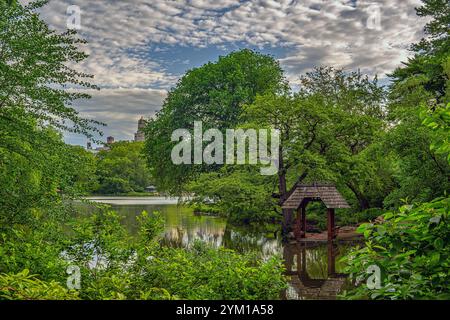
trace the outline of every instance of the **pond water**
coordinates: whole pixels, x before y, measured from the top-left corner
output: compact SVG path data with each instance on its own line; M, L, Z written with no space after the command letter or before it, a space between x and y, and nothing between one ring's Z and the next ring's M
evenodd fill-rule
M123 217L123 223L133 235L137 232L137 226L136 217L144 210L150 213L158 210L165 219L165 226L163 236L164 243L169 246L180 247L187 247L196 240L204 241L215 247L221 246L241 252L258 251L265 257L277 254L283 256L290 281L287 289L283 294L283 299L334 299L339 292L350 285L342 272L343 266L338 260L355 244L350 242L346 243L334 244L302 243L282 244L279 232L262 232L249 227L238 227L228 224L226 219L220 217L195 215L191 208L179 205L177 198L149 197L89 197L89 201L108 204ZM93 210L94 206L82 205L87 214Z

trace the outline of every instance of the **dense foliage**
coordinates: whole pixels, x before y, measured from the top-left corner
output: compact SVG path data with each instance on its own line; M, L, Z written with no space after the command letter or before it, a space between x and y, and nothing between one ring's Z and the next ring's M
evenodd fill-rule
M277 82L262 90L254 90L250 98L240 99L236 105L230 102L230 97L236 97L236 86L227 84L231 78L214 76L234 72L239 66L240 58L263 60L268 66L276 66L276 60L244 50L236 52L188 72L170 93L156 119L149 123L145 153L148 163L155 173L164 173L156 181L156 186L177 193L187 192L195 195L194 204L196 208L228 216L235 222L274 222L290 215L281 212L280 205L296 183L326 181L335 183L352 206L352 211L337 212L341 221L355 224L376 216L375 208L379 209L379 215L385 210L399 208L404 200L426 202L440 196L449 188L450 168L441 147L429 148L438 134L447 135L448 131L435 132L431 125L422 125L424 112L439 118L440 111L448 100L448 85L450 70L448 42L448 7L443 1L424 1L424 5L416 10L420 16L429 16L433 18L426 26L427 38L412 47L416 55L392 74L392 86L381 87L376 78L371 78L359 72L349 72L330 67L319 67L301 77L298 91L291 92L282 75L275 77ZM169 153L174 144L170 142L170 133L176 128L192 128L193 121L204 121L204 131L210 127L227 128L253 128L258 129L275 128L280 131L281 140L278 176L261 177L255 166L229 165L172 165ZM252 74L254 83L261 83L268 77L264 70L277 70L272 67ZM359 212L371 212L367 216Z
M366 240L364 248L354 251L347 256L347 271L354 280L365 281L369 275L365 272L370 266L375 265L381 269L381 282L379 288L370 289L364 284L359 286L347 296L353 298L388 299L450 299L450 276L448 272L450 265L450 227L449 220L450 198L438 198L431 202L416 206L412 205L407 205L394 212L389 212L383 215L384 222L379 224L364 224L359 227L359 231L364 234Z
M191 194L193 205L203 211L211 211L228 217L231 223L277 222L290 215L279 207L295 184L314 181L334 182L353 207L348 211L338 211L338 224L357 224L383 217L359 227L366 240L365 247L353 251L346 257L349 275L361 284L345 294L345 298L396 299L449 299L449 226L448 222L450 179L450 69L449 6L446 0L424 0L417 15L429 18L424 39L411 47L415 55L390 75L393 81L389 87L380 86L376 77L329 67L318 67L300 77L300 87L295 92L290 89L279 64L273 57L245 49L235 52L187 72L170 92L156 118L148 122L145 143L119 142L95 155L79 147L69 146L62 141L62 131L81 133L91 139L101 123L81 118L72 105L75 100L85 98L97 87L88 81L93 77L74 68L87 57L79 48L84 42L73 30L57 34L36 13L47 1L37 1L25 6L17 1L0 1L0 299L276 299L285 285L282 263L277 256L263 261L257 254L241 254L196 243L191 248L170 248L162 246L159 236L164 223L157 213L143 213L138 219L140 232L135 238L126 231L117 213L101 206L88 216L81 216L72 202L81 195L95 192L106 194L141 192L152 182L160 191L178 195ZM274 128L280 131L279 170L275 176L262 176L255 165L176 165L171 162L172 131L183 128L192 132L194 121L203 121L203 129ZM363 284L368 266L380 266L383 276L380 288L370 289ZM80 269L81 287L77 290L66 290L67 269L71 265ZM314 220L319 229L326 228L322 207L317 204L310 206L309 221Z
M345 295L349 298L391 299L450 299L449 279L450 247L449 203L450 151L449 131L450 125L450 40L449 36L450 8L447 1L423 0L423 6L417 9L418 15L431 17L425 29L427 37L412 47L416 54L405 66L396 70L393 75L395 80L391 92L389 115L398 124L388 133L386 144L395 155L396 171L399 187L385 200L385 204L397 204L403 201L412 201L412 205L401 206L398 210L384 214L382 224L363 224L359 228L366 238L365 247L351 253L348 257L348 271L354 279L364 281L367 277L366 270L370 265L379 267L382 271L380 286L371 289L363 283Z
M389 170L375 142L381 136L384 125L381 107L384 97L384 92L377 84L376 79L372 80L358 72L348 74L332 68L318 68L301 78L302 85L300 92L294 93L286 92L282 95L270 93L257 96L253 104L245 105L242 118L243 128L275 128L279 130L281 140L278 176L268 177L259 175L257 169L246 166L229 166L216 172L203 174L188 186L188 190L195 193L197 203L202 198L215 200L214 207L218 207L236 221L272 221L280 218L279 202L272 197L282 198L295 182L322 181L334 181L352 199L356 210L365 210L371 207L382 207L384 198L393 182Z
M71 68L70 64L79 62L87 56L77 49L84 41L76 37L75 32L58 33L50 29L35 12L44 5L46 1L38 1L24 6L15 1L0 1L0 185L0 229L19 223L33 224L39 217L47 216L52 211L57 211L63 197L70 198L92 183L88 172L92 169L90 161L79 149L64 144L57 129L80 132L90 135L97 130L97 122L81 118L71 104L75 99L90 98L88 94L66 90L63 86L72 85L82 88L96 89L87 81L91 76Z
M8 270L8 274L0 274L0 298L7 299L176 299L278 299L281 291L285 285L281 260L275 256L264 262L253 254L238 254L230 250L222 249L213 249L202 243L197 243L188 249L162 247L159 243L159 235L164 222L157 213L150 215L145 212L138 218L140 231L137 237L130 237L116 213L100 207L96 213L87 217L73 219L68 223L71 227L69 234L61 234L61 225L42 226L31 232L25 230L12 236L3 235L0 259L0 271ZM61 285L66 282L67 276L66 271L68 266L77 266L80 271L80 290L68 290ZM28 270L35 270L37 275L30 275Z
M263 221L270 222L278 222L279 216L276 210L277 203L271 196L275 185L272 177L260 176L258 167L247 166L243 169L233 166L225 166L217 172L205 173L200 175L199 178L192 182L187 186L188 190L195 195L191 203L195 210L209 212L228 217L230 222L237 223L251 223ZM209 199L206 203L204 199Z
M209 248L199 243L186 251L172 248L162 248L146 269L146 280L155 285L164 288L175 296L187 299L240 299L244 300L263 299L279 299L281 289L285 288L285 279L279 271L284 268L280 259L273 257L264 262L249 254L237 254L231 250L222 248L218 250Z
M115 194L135 192L143 192L147 186L149 186L152 180L144 159L142 155L143 142L134 142L120 141L109 146L109 150L100 151L97 156L97 176L99 181L99 185L95 192L103 194Z
M187 72L170 92L156 118L149 121L146 131L146 136L151 138L147 139L145 151L149 167L159 190L166 192L178 194L186 190L186 184L196 178L200 173L218 169L220 165L206 165L202 164L188 165L174 165L171 160L171 150L176 143L171 141L172 132L177 129L185 129L193 131L194 121L203 121L203 131L213 127L222 130L235 127L239 123L239 119L245 104L252 103L257 95L269 92L277 93L285 87L282 71L277 61L270 56L264 55L245 49L220 58L215 64L211 62Z
M16 1L6 2L0 0L0 185L0 299L153 299L174 298L276 299L285 282L280 261L275 258L265 262L254 256L238 254L230 251L218 250L199 245L191 249L162 249L158 239L163 223L157 216L144 214L140 217L141 232L139 238L132 238L125 229L117 214L104 208L86 217L80 216L72 200L82 194L98 191L112 193L143 190L149 181L149 173L141 157L142 144L121 142L113 145L110 150L96 156L81 148L63 144L60 130L82 133L91 138L99 123L81 118L72 106L73 100L90 97L85 93L97 87L87 82L91 76L71 68L87 56L78 49L85 40L78 39L74 30L59 34L51 30L36 12L47 1L37 1L25 6ZM68 266L79 268L81 276L80 289L67 290ZM180 274L176 274L184 262L193 267ZM207 272L203 282L198 282L200 270ZM67 90L67 86L84 90Z
M24 269L23 271L17 274L0 274L0 299L5 300L75 300L78 298L78 294L75 290L71 292L60 284L54 281L49 282L45 282L39 279L34 275L30 275L28 269Z
M445 129L438 132L434 130L432 126L422 126L422 116L424 112L435 118L443 114L440 110L446 106L450 101L450 32L448 27L450 19L450 8L446 0L424 0L422 6L417 9L418 16L430 18L425 28L426 37L419 43L412 46L414 56L392 74L394 82L390 89L389 117L392 123L396 124L386 138L385 146L395 154L395 175L398 186L385 201L386 205L399 207L402 198L417 201L429 201L436 197L442 196L443 191L450 190L450 170L445 154L438 150L430 147L438 136L448 140ZM442 118L438 123L448 128L448 119Z

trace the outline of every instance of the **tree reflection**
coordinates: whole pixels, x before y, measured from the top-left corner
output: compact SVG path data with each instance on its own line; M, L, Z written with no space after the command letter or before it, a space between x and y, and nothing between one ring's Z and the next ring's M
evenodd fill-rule
M338 272L341 270L341 265L336 265L337 258L345 252L349 248L344 245L338 245L330 242L325 245L314 243L304 243L286 244L283 248L283 257L285 261L286 268L286 272L290 279L288 288L284 293L284 299L334 299L346 284L346 275Z

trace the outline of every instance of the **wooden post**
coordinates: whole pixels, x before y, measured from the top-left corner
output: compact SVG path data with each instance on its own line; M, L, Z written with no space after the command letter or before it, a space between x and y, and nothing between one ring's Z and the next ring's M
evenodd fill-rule
M301 214L301 229L302 233L301 234L301 238L306 238L306 207L304 204L300 206Z
M302 230L302 207L300 207L302 206L298 207L297 212L297 219L295 220L297 224L296 226L297 232L303 231Z
M306 274L307 267L306 262L306 244L302 244L300 249L301 257L301 268L299 268L299 275L304 274L302 275Z
M288 273L293 271L292 270L292 269L294 257L292 252L288 246L289 245L284 245L283 248L283 256L285 263L285 267Z
M334 244L331 242L329 242L328 245L328 276L330 277L334 275L335 273L335 251Z
M328 241L332 241L335 237L335 220L334 222L335 211L333 208L329 208L327 211L328 215L327 216L328 237Z

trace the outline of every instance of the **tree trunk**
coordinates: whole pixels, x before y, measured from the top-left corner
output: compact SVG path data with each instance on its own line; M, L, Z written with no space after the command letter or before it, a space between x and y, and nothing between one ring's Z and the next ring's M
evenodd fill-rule
M287 197L286 173L282 152L283 150L281 146L279 148L279 167L278 174L279 190L280 198L279 202L280 206L283 204ZM286 209L282 209L282 235L286 235L289 233L292 216L292 210Z
M352 184L348 183L347 184L347 185L354 194L358 201L360 211L362 211L366 210L370 208L370 205L368 199L355 187Z

